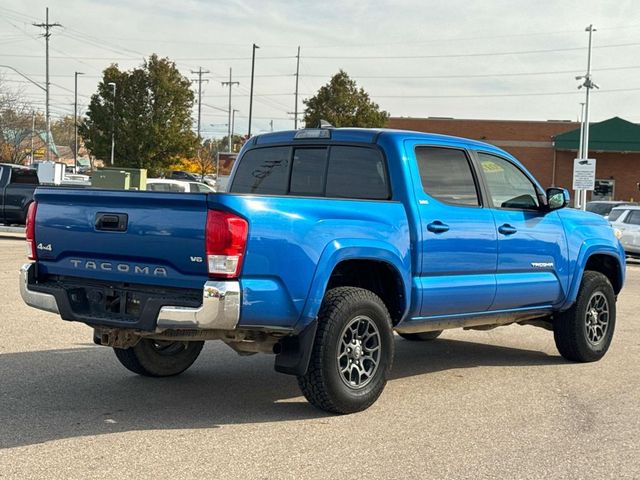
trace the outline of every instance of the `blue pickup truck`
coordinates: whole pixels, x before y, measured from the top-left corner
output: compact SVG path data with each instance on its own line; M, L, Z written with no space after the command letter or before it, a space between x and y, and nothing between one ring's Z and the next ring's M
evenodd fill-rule
M203 194L39 188L29 212L26 234L31 261L21 268L21 294L27 304L94 327L94 342L114 348L118 360L133 373L150 376L179 375L197 359L205 340L221 340L240 354L274 353L276 371L296 375L302 392L313 405L330 412L346 413L364 410L378 398L386 383L394 356L394 331L408 341L433 341L445 328L489 328L515 323L551 329L561 356L576 362L600 360L611 344L616 318L616 298L624 283L625 257L613 227L600 216L568 208L568 192L562 188L543 189L513 156L494 146L461 138L404 131L341 128L322 128L264 134L251 138L244 146L233 169L227 193Z

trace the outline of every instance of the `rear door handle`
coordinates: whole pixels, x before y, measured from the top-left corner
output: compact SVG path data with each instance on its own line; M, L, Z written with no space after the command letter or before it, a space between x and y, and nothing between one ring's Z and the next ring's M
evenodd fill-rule
M516 233L517 229L509 224L503 224L498 228L498 232L504 235L511 235Z
M427 225L427 230L428 230L434 233L441 233L445 232L449 230L449 226L438 220L435 221Z

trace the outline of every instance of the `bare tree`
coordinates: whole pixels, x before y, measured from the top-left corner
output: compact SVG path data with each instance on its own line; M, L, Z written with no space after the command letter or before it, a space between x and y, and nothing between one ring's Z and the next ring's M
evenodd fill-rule
M30 140L32 133L33 109L29 103L23 97L22 92L11 89L6 86L6 82L0 76L0 162L22 164L30 154Z

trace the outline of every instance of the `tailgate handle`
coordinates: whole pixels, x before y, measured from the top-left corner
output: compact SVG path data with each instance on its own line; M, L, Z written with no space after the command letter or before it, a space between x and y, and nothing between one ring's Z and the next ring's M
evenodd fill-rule
M98 212L96 215L95 226L96 230L111 231L119 231L123 232L127 230L128 222L128 214L110 213L104 213Z

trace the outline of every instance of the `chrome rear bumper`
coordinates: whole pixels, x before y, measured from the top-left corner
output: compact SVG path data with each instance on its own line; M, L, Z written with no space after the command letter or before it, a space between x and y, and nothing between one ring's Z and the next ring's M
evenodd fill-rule
M26 304L35 308L58 314L59 311L55 297L49 294L34 291L29 289L29 282L33 277L34 263L27 263L22 266L20 270L20 292L23 299Z
M162 306L157 314L157 330L161 331L169 329L208 330L232 330L236 328L239 320L240 312L240 287L238 281L208 281L203 285L202 302L201 307ZM34 272L35 264L29 263L22 266L20 270L20 293L25 303L32 307L54 313L61 313L55 297L51 294L35 291L29 287L35 281Z

